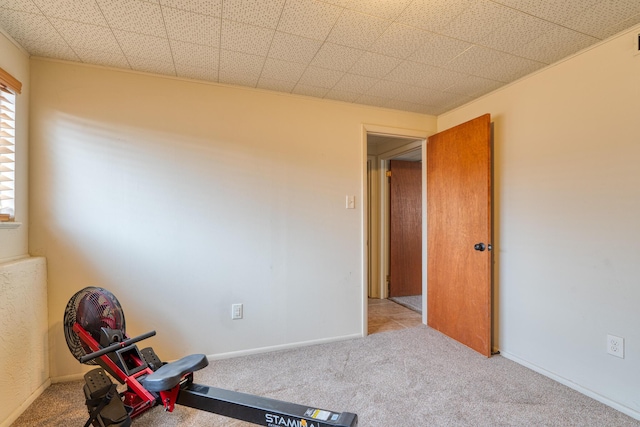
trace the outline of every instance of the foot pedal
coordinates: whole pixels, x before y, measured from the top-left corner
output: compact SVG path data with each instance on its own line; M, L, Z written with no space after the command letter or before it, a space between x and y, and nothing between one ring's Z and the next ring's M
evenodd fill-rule
M131 424L131 419L117 391L116 384L115 386L102 368L97 368L85 374L85 384L83 388L90 417L85 426L104 427L110 426L121 427L129 427Z
M154 371L158 369L164 364L156 354L152 347L148 347L141 350L141 353L145 361L150 368Z

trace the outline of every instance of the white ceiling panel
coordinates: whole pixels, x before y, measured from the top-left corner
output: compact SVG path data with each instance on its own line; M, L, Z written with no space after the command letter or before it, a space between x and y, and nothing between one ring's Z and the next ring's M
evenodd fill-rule
M238 22L222 20L221 49L234 50L255 55L266 56L269 50L275 31L274 29L263 28Z
M0 9L0 26L6 31L15 39L28 40L45 44L54 45L64 45L65 42L47 18L43 15L33 14L7 9ZM30 45L32 46L37 45L37 43Z
M425 44L414 52L408 59L412 61L430 65L444 66L454 58L473 46L474 44L438 34L433 34Z
M184 64L176 63L175 66L176 72L178 77L205 81L218 82L218 77L217 68L213 68L209 67L206 68L196 67Z
M41 14L55 18L61 18L67 20L80 22L102 26L108 25L101 10L95 0L32 0Z
M429 42L433 34L407 25L396 23L392 23L378 39L370 46L369 50L378 53L389 56L405 59L421 47Z
M326 93L325 98L340 101L352 103L356 101L357 98L362 94L345 91L338 90L335 88L330 90Z
M342 45L363 49L367 48L376 41L389 26L391 21L386 20L357 12L349 10L345 10L335 24L328 37L327 41Z
M217 71L219 63L219 50L210 46L201 45L178 41L174 40L170 40L170 45L175 65L181 64L188 67L201 68L209 68Z
M322 2L314 0L295 0L286 3L279 21L278 30L287 33L306 37L319 40L325 40L327 36L335 24L343 10L342 8Z
M172 63L173 61L168 38L158 37L115 29L113 31L116 38L124 53L127 57L148 58L163 63Z
M300 95L310 96L311 97L324 98L327 93L328 93L329 89L323 87L319 87L302 84L297 84L293 90L292 93Z
M100 8L109 25L115 29L161 37L166 37L166 33L160 5L139 0L95 0Z
M364 51L358 49L326 42L328 43L324 43L311 62L311 65L334 70L347 71L357 62L359 58L363 55Z
M36 14L41 14L42 12L40 10L32 0L0 0L0 8Z
M169 39L210 46L218 46L220 38L220 20L214 17L174 8L166 7L162 7L162 13L163 19L166 23L166 35Z
M107 52L103 50L95 50L79 48L75 48L75 52L83 63L98 65L109 67L129 69L131 68L127 59L122 53L112 52Z
M227 84L231 84L430 114L444 112L595 44L607 37L640 24L640 0L260 0L0 0L0 29L32 55Z
M268 56L272 58L293 62L297 62L307 64L311 62L322 45L321 41L284 33L276 31L272 43Z
M460 0L456 1L444 0L414 0L409 5L396 20L401 23L434 32L438 32L466 9L475 3L476 0Z
M306 68L306 64L285 61L271 58L267 58L261 73L261 79L267 79L287 81L295 83L300 79Z
M346 8L367 14L383 18L389 20L394 20L404 11L411 2L411 0L349 0L342 3Z
M159 0L159 2L162 6L166 6L174 8L211 16L216 17L221 17L222 13L222 0Z
M312 66L308 66L299 81L299 84L304 85L326 88L332 88L340 79L344 73L340 71L332 70Z
M351 73L363 76L378 78L382 78L388 74L402 62L400 59L370 52L365 52L350 70Z
M343 75L333 88L334 90L342 92L355 93L361 94L364 93L374 85L379 79L357 75L347 73Z
M261 0L257 2L254 0L225 0L223 8L223 18L235 21L266 28L275 29L277 26L284 8L285 0Z
M88 49L113 53L122 54L122 51L111 29L107 27L100 26L78 22L71 22L55 18L49 18L50 22L72 49Z
M151 73L159 74L176 76L176 71L173 63L171 62L158 61L154 59L146 57L147 58L129 57L128 60L133 70Z

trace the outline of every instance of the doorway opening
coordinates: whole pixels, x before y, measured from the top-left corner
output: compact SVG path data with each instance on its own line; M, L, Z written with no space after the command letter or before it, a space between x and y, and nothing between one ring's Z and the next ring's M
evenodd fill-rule
M425 211L426 203L425 172L426 135L416 134L412 131L393 133L374 131L366 131L367 169L367 233L368 237L367 254L367 313L368 333L372 333L409 327L426 322L426 278L425 274L426 256ZM405 164L411 171L411 194L404 194L405 179L400 177L400 173L404 174ZM392 221L397 212L410 215L398 218L401 225L410 221L415 230L399 228ZM388 174L394 175L394 167L397 172L401 188L393 189ZM413 283L410 292L403 285L407 270L413 270L410 279ZM410 248L412 253L409 257L405 254L395 252L399 248ZM411 245L403 244L408 232L413 237ZM407 264L406 258L412 260ZM396 276L395 282L391 275Z

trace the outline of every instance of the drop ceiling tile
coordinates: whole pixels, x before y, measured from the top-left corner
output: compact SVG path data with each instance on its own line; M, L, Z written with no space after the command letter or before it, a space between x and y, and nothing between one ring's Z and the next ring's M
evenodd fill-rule
M580 50L598 41L598 39L592 37L560 26L553 26L550 31L545 33L526 44L515 50L514 54L548 64L555 62L564 57Z
M223 20L222 24L221 45L221 49L232 50L262 56L266 56L274 36L274 30L237 22L227 20Z
M217 70L219 62L219 54L218 49L210 46L201 45L178 41L170 40L170 46L174 62L176 66L179 64L185 66L197 68L208 68Z
M337 6L343 7L343 8L347 6L353 0L324 0L325 3L331 4Z
M352 103L362 94L345 91L338 90L334 88L329 91L325 96L325 98L345 102Z
M408 59L412 61L438 66L443 66L454 58L462 53L473 45L470 43L445 36L437 34L433 34L427 42L413 53Z
M334 70L330 70L312 66L309 66L305 71L299 81L299 84L304 85L326 88L332 88L340 79L344 74L344 72Z
M377 78L382 78L388 74L402 62L400 59L387 56L375 53L365 52L349 71L351 73L359 75Z
M49 18L49 20L66 42L74 49L87 49L122 54L122 51L111 29L101 26L55 18Z
M344 71L348 71L362 55L364 51L358 49L326 42L322 46L313 59L311 65L329 69Z
M462 54L453 59L447 64L447 68L460 73L492 79L504 82L508 82L512 80L507 77L503 76L499 78L486 70L494 64L503 64L508 58L513 56L508 54L487 48L478 46L473 46Z
M290 93L294 88L297 82L293 81L286 81L261 77L258 82L257 88L275 91L279 92Z
M216 82L218 81L218 71L217 67L213 68L206 68L196 67L184 64L176 63L175 65L177 77L207 81Z
M379 79L352 74L344 74L340 80L336 84L332 89L341 92L358 93L364 93L374 85Z
M389 106L392 100L385 98L373 95L364 94L358 97L356 101L357 103L367 105L384 108L390 108Z
M160 5L138 0L95 0L102 11L110 27L124 31L135 32L160 37L166 37L164 23Z
M606 38L626 28L629 28L636 23L640 21L630 22L625 22L630 18L640 14L640 1L636 0L604 0L591 5L590 7L575 15L565 22L566 26L577 31L602 39Z
M405 9L411 2L411 0L351 0L345 1L342 5L348 9L349 9L390 20L396 19Z
M475 76L465 76L455 80L457 81L454 84L446 89L447 92L470 96L471 97L483 95L496 89L504 85L505 83Z
M401 95L411 90L411 86L402 83L384 80L379 80L371 87L366 91L366 94L389 99L397 99L401 97Z
M167 7L163 7L162 12L166 28L166 33L169 39L210 46L218 46L220 38L220 19L211 16L199 14L183 10Z
M225 0L223 10L223 18L235 21L266 28L275 29L277 26L285 4L285 0L263 0L259 1L251 0Z
M30 0L0 0L0 8L3 8L11 10L31 13L36 14L41 14L40 9Z
M418 113L423 114L434 114L433 111L437 110L437 108L429 105L425 105L401 100L392 100L387 103L387 108Z
M261 79L286 81L296 83L300 79L306 68L305 64L290 62L271 58L267 58L264 64L261 75Z
M405 59L419 48L430 40L433 34L419 29L402 24L396 23L392 23L378 39L372 44L368 50L385 55Z
M96 50L80 48L76 48L75 51L81 62L109 67L127 69L131 68L126 58L122 53L112 52L107 52L103 50Z
M600 0L564 0L560 1L556 0L496 0L497 2L556 24L564 24L572 18Z
M385 79L410 85L434 89L443 90L452 85L456 79L464 75L455 71L409 61L405 61L385 77Z
M65 45L66 43L51 24L45 16L5 9L0 9L0 26L15 39L30 40L30 45L33 49L35 42L52 45Z
M206 15L220 18L222 14L222 0L160 0L161 5Z
M549 22L524 13L517 13L513 18L503 25L496 27L482 38L477 41L477 44L497 50L512 53L516 52L520 47L551 30L555 25Z
M272 43L268 56L272 58L293 62L297 62L307 64L312 60L322 45L321 41L311 39L276 31Z
M292 93L300 95L310 96L312 97L323 98L327 94L329 90L328 88L299 84L293 89Z
M30 55L72 61L80 62L79 58L73 50L65 43L60 43L43 40L25 39L18 37L13 37Z
M452 37L474 43L486 37L495 27L499 27L506 24L522 13L505 6L498 4L488 0L478 0L440 29L439 33Z
M158 62L165 63L172 62L172 58L171 51L168 39L159 37L119 30L114 30L115 37L127 58L132 57L153 59Z
M257 85L259 78L257 75L244 73L242 74L235 73L224 70L220 70L219 75L218 81L224 84L254 88Z
M220 55L220 59L219 82L237 85L245 85L251 87L255 87L257 83L265 61L264 57L244 53L235 51L221 50Z
M132 57L128 57L128 60L133 70L157 74L163 75L176 76L176 72L173 62L158 61L154 59L146 58Z
M346 46L365 49L372 45L383 33L387 29L391 23L390 21L353 11L349 10L345 10L336 23L327 38L327 41Z
M632 16L625 20L613 25L608 27L603 33L608 37L612 36L620 32L631 28L640 24L640 14Z
M297 0L287 2L283 10L277 29L283 32L311 38L319 40L325 40L343 10L342 8L322 2L314 0Z
M104 17L100 9L94 0L58 0L54 1L48 0L33 0L43 14L49 17L58 18L102 26L107 26L107 22Z
M460 0L456 1L440 0L414 0L402 13L396 21L402 23L426 30L436 32L445 26L457 16L470 6L474 4L476 0Z

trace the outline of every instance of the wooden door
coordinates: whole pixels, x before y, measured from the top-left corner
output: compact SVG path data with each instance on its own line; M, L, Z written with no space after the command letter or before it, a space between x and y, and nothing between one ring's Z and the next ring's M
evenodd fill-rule
M492 161L490 115L486 114L473 120L431 136L427 144L427 321L428 325L488 357L491 355L492 270L492 253L490 249L492 234L492 172ZM481 246L473 247L481 243L485 249L481 251Z
M417 162L390 160L390 211L389 296L422 295L422 164Z

